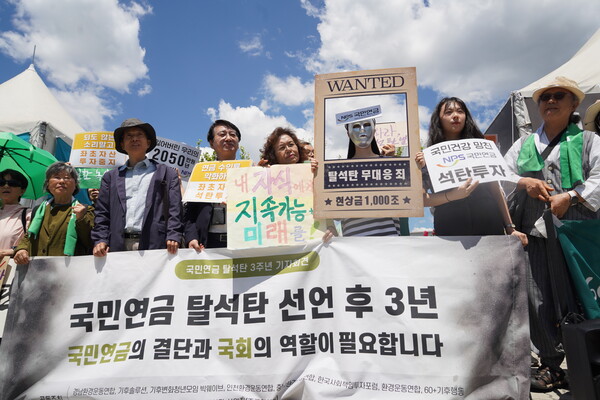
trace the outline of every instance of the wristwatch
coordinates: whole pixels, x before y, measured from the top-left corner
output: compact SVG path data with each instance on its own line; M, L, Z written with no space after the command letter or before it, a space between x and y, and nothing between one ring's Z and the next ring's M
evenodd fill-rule
M577 205L579 203L579 199L576 191L569 191L568 193L570 197L570 204L569 202L570 207Z

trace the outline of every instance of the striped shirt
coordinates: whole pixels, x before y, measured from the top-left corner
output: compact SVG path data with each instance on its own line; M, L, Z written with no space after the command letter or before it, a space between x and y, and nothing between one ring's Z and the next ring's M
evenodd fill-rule
M400 236L400 222L399 218L392 218L388 217L386 218L350 218L341 220L342 230L343 236Z

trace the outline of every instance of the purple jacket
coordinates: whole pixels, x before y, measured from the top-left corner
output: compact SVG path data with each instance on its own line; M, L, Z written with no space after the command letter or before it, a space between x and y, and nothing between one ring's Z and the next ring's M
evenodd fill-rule
M139 250L158 249L166 249L166 240L181 241L183 229L180 181L176 170L153 161L157 168L153 176L147 193L145 211L139 246ZM125 250L123 234L126 220L125 168L121 171L117 168L105 173L103 177L95 211L95 225L91 235L94 245L103 242L107 243L111 252ZM168 211L165 210L165 192L168 197Z

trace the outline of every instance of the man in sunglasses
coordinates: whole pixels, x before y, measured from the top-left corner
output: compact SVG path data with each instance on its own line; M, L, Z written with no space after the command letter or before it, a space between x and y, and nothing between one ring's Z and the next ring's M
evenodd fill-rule
M564 357L559 337L558 318L554 302L553 285L562 285L560 300L563 305L563 315L576 307L575 297L568 283L567 267L560 247L551 244L535 226L547 207L556 218L570 220L599 219L600 195L600 138L592 132L581 130L577 124L580 119L575 111L585 96L574 81L564 77L557 77L553 81L535 91L532 96L537 105L543 123L536 132L517 141L505 156L509 168L520 177L515 188L508 187L509 199L514 198L516 206L512 216L516 229L527 234L529 242L527 249L530 263L528 274L528 290L531 340L539 352L541 367L531 376L531 389L538 391L549 391L566 385L564 372L560 366ZM548 252L557 252L557 257L548 257ZM565 274L562 278L556 275L563 271ZM549 269L549 261L554 268Z

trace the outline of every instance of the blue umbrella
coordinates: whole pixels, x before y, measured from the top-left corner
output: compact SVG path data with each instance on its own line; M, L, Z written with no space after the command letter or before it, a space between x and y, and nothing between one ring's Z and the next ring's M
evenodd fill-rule
M4 132L0 132L0 171L7 169L12 169L20 172L27 177L29 184L23 197L29 199L37 199L44 195L43 186L45 178L45 173L48 166L58 160L50 153L34 146L12 133Z

